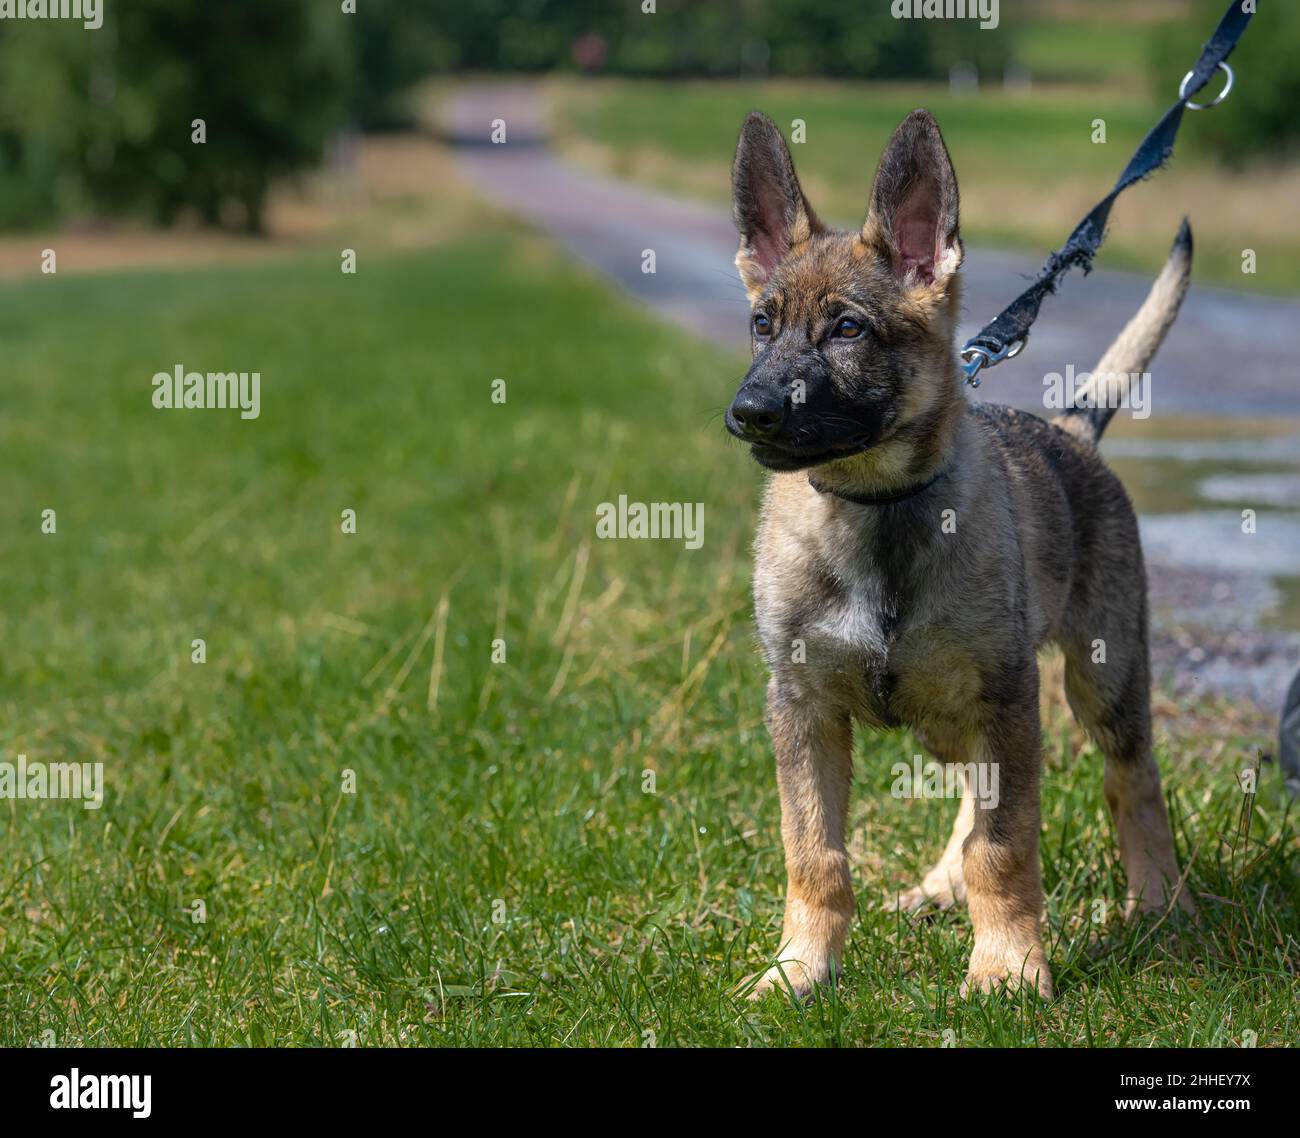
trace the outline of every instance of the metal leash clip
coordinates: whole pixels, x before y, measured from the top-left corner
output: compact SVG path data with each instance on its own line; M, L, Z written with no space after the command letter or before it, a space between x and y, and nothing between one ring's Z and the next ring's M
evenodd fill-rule
M994 365L1006 359L1014 358L1022 351L1029 339L1026 333L1017 340L995 351L973 340L968 342L961 351L961 357L964 362L963 367L966 374L966 382L974 389L980 385L979 373L982 368Z
M1194 70L1187 72L1180 85L1179 92L1179 98L1184 101L1186 108L1193 110L1201 110L1213 108L1221 103L1226 99L1233 88L1235 77L1231 68L1225 61L1220 61L1216 66L1227 74L1227 81L1222 91L1209 103L1200 104L1187 100L1186 95L1187 87L1194 74Z

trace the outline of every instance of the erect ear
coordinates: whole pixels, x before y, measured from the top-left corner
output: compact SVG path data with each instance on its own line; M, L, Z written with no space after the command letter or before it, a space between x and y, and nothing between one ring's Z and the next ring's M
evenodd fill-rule
M776 266L793 248L823 228L802 193L788 148L777 126L764 115L754 112L747 116L742 129L732 170L734 220L741 239L736 265L752 301L761 293Z
M958 190L955 172L935 119L927 110L915 110L899 125L886 147L876 172L867 218L863 230L864 240L879 247L888 257L895 276L908 285L939 282L952 275L961 264L962 250L958 233Z

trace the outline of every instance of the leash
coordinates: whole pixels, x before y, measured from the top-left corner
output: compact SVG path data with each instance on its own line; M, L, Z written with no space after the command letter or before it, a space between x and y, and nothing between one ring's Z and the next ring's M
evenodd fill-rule
M1064 245L1050 255L1035 281L963 346L961 353L967 383L973 388L979 387L981 369L1017 356L1023 349L1044 297L1056 291L1060 278L1073 267L1080 266L1085 275L1091 271L1093 260L1104 240L1107 220L1114 201L1126 188L1162 168L1171 155L1184 110L1207 110L1224 101L1233 87L1234 74L1226 62L1254 13L1251 0L1233 0L1202 52L1194 68L1185 75L1179 89L1179 97L1140 144L1112 190L1078 224ZM1227 75L1225 87L1212 101L1200 104L1190 101L1219 69Z

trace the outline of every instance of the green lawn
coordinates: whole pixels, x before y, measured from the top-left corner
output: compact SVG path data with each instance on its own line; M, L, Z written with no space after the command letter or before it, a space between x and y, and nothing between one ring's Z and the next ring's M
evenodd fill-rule
M794 119L806 122L806 142L791 149L796 162L809 177L825 180L855 213L865 204L867 184L884 140L909 112L922 103L931 109L943 128L960 178L976 183L1001 173L1046 184L1065 166L1084 178L1118 177L1115 147L1079 143L1077 128L1084 111L1107 120L1110 131L1136 142L1152 123L1159 104L1124 92L1098 98L1080 91L1034 98L992 91L979 98L954 96L944 89L918 85L825 83L779 79L770 83L617 81L556 85L561 128L578 131L606 144L660 148L688 162L730 162L741 121L750 110L761 109L780 124L788 136ZM1014 124L1015 138L1008 137L1009 124Z
M1296 830L1273 767L1252 800L1236 784L1252 739L1180 739L1160 753L1202 917L1195 929L1121 925L1114 914L1123 886L1102 798L1100 760L1057 723L1049 730L1043 852L1058 1000L957 999L970 937L964 913L915 924L873 908L888 889L912 883L941 847L956 804L892 799L890 765L915 749L905 734L862 743L851 822L861 910L839 988L808 1007L736 1002L729 991L777 948L782 880L775 781L761 714L764 677L749 624L747 555L760 476L718 422L741 365L639 315L539 240L498 223L488 233L401 258L363 257L357 277L339 274L337 255L194 273L45 278L0 287L3 572L2 759L103 762L107 795L98 812L71 801L0 801L0 1043L86 1045L541 1044L596 1045L881 1044L1035 1044L1288 1044L1298 1038ZM152 408L150 377L179 363L193 369L261 371L262 416ZM705 543L595 540L595 506L618 497L705 503ZM41 510L57 509L57 534L41 535ZM342 510L357 510L357 533L341 533ZM193 639L206 639L207 663L191 663ZM490 400L496 377L507 380L507 403ZM492 663L493 638L506 641L506 663Z
M1140 90L1150 84L1152 41L1157 37L1168 35L1178 21L1135 19L1147 12L1126 2L1102 5L1095 0L1071 10L1068 19L1036 12L1036 0L1029 0L1022 11L1012 8L1007 13L1013 19L1017 61L1034 76L1059 81L1100 83ZM1194 17L1186 11L1178 19L1185 21Z

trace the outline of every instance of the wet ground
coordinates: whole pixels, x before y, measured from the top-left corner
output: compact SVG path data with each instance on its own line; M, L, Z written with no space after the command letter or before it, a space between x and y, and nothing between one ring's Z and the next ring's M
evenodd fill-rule
M1154 663L1158 679L1178 694L1213 693L1254 703L1276 715L1300 657L1300 301L1199 287L1193 284L1176 324L1150 372L1150 420L1135 421L1122 410L1103 449L1127 485L1139 510L1151 588ZM550 152L538 89L528 84L486 84L463 88L444 105L442 127L458 148L461 168L489 197L553 234L575 254L664 317L710 340L740 349L748 346L747 306L733 267L736 239L726 212L584 171ZM1135 274L1101 270L1067 279L1058 297L1048 299L1025 354L989 373L977 396L1043 412L1044 377L1071 364L1086 371L1143 300L1151 281ZM968 337L1022 289L1041 262L1019 254L970 247L963 268L964 321L959 335ZM506 123L505 145L488 141L494 119ZM643 251L655 250L656 273L642 273ZM1076 219L1062 218L1063 237ZM1253 510L1253 529L1242 517Z
M1128 486L1138 507L1153 615L1153 661L1156 673L1180 694L1214 693L1244 697L1276 713L1300 658L1300 425L1284 421L1234 423L1186 418L1171 424L1186 436L1143 437L1123 434L1103 441L1103 452ZM1207 434L1229 426L1256 430L1261 437L1224 439Z

